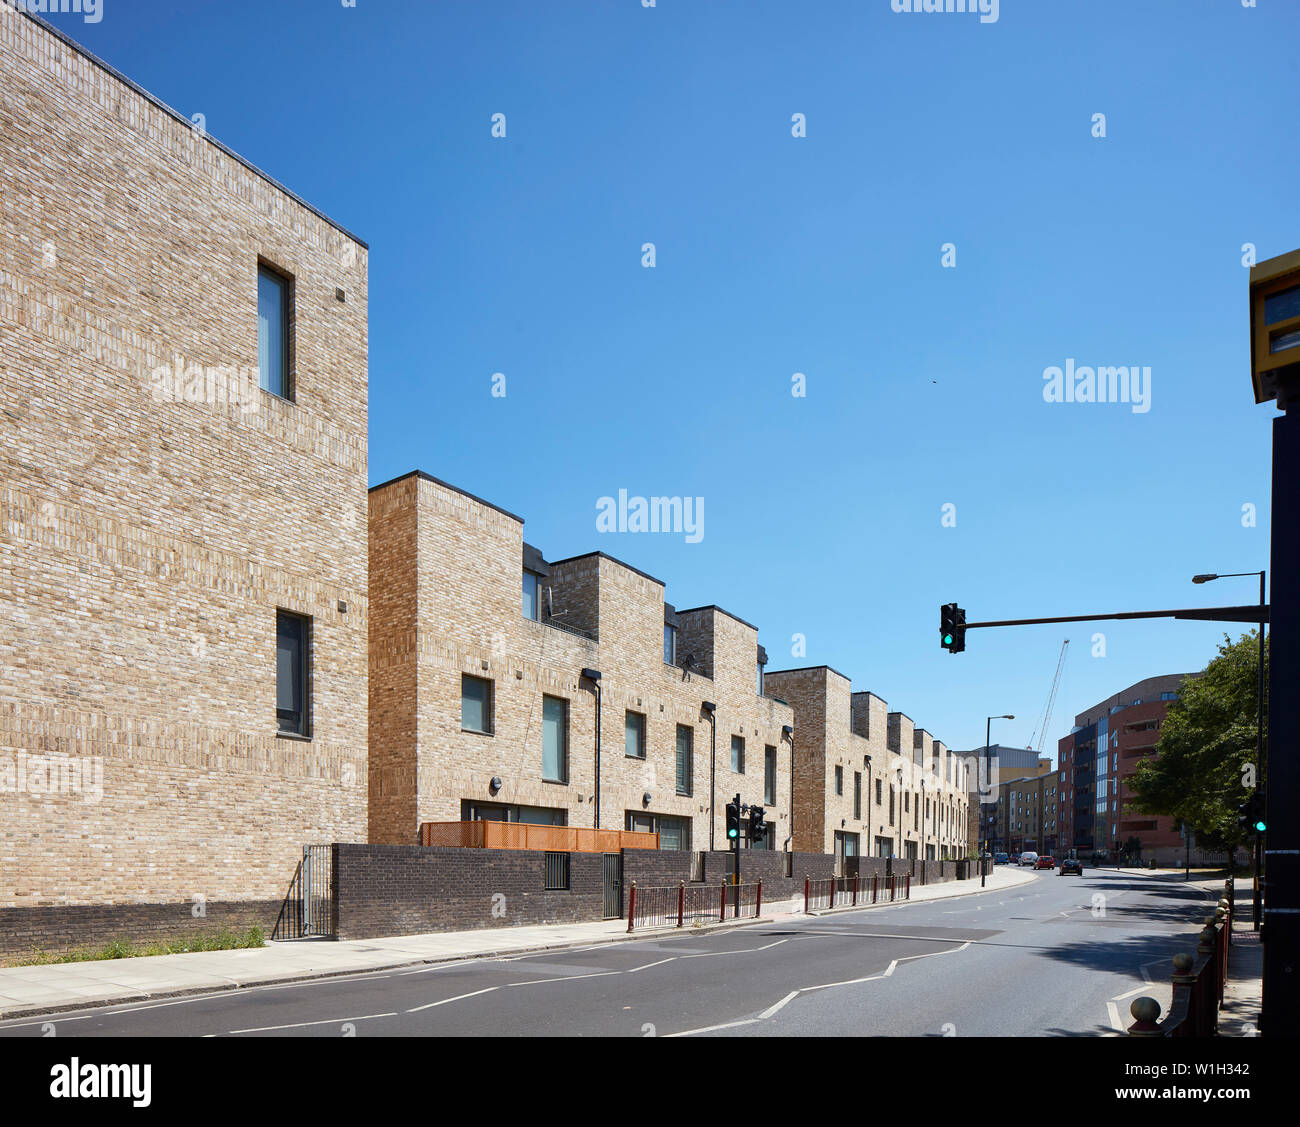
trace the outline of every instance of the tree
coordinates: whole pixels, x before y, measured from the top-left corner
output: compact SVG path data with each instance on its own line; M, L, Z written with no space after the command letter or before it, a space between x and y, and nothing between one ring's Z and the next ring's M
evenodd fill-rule
M1156 744L1155 756L1141 763L1129 782L1135 812L1171 816L1191 827L1203 843L1212 841L1233 849L1248 837L1238 824L1237 811L1253 789L1257 731L1258 635L1253 630L1234 643L1226 633L1218 654L1199 677L1182 682L1179 699L1170 704ZM1265 673L1267 678L1268 643L1265 639Z

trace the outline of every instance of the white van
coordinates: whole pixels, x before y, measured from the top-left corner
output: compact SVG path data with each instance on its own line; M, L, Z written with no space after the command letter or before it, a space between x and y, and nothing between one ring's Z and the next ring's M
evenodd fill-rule
M1032 867L1036 862L1039 855L1035 852L1025 852L1020 855L1019 862L1020 865L1028 865Z

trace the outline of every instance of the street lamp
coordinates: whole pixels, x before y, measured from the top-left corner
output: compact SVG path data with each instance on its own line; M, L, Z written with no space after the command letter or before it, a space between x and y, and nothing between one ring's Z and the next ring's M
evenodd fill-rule
M995 718L1015 720L1013 713L986 717L986 736L985 753L986 769L985 773L986 783L991 782L991 757L990 752L991 720ZM981 887L986 887L987 866L985 859L984 843L977 843L980 847Z
M1200 574L1193 577L1193 584L1203 584L1220 578L1258 575L1260 584L1260 599L1261 617L1259 625L1258 648L1257 729L1257 744L1255 766L1255 781L1257 790L1263 785L1262 762L1263 754L1264 710L1265 627L1263 619L1263 609L1266 604L1266 570L1255 572L1214 574ZM1259 931L1261 919L1261 848L1260 835L1256 832L1254 846L1254 897L1252 914L1253 930Z

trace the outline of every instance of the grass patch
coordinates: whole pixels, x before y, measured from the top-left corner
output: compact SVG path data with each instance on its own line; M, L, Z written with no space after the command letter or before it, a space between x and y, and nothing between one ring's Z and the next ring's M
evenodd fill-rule
M242 932L227 928L164 941L148 941L138 943L123 939L114 940L99 948L86 948L57 952L41 951L10 961L5 964L19 966L46 965L207 951L258 948L266 946L265 933L261 927L253 926Z

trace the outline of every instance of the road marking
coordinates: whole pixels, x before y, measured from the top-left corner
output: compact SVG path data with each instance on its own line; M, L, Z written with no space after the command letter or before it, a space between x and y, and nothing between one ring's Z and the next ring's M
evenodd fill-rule
M760 1014L758 1020L764 1020L770 1018L799 994L799 989L791 992L784 998Z
M673 956L648 964L630 969L624 973L636 973L644 969L648 969L674 961L679 956Z
M756 1023L758 1019L746 1019L737 1021L664 1035L671 1038L682 1037L719 1030L738 1027Z
M756 948L731 951L709 952L679 956L683 959L691 958L712 957L761 952L775 947L787 942L787 939L782 939L770 944Z
M1118 1008L1114 1001L1109 1001L1106 1003L1112 1027L1120 1033L1126 1032L1121 1021Z
M524 986L576 980L622 974L624 971L611 971L607 972L599 972L577 975L529 980L505 984L508 987Z
M487 993L498 989L498 987L490 987L484 989L423 1005L408 1009L405 1013L412 1013L447 1004L467 998Z
M361 1017L346 1017L307 1022L293 1023L282 1025L233 1030L229 1033L236 1034L278 1030L328 1024L336 1024L341 1025L347 1022L352 1022L384 1017L397 1016L396 1012L370 1015L365 1015Z

